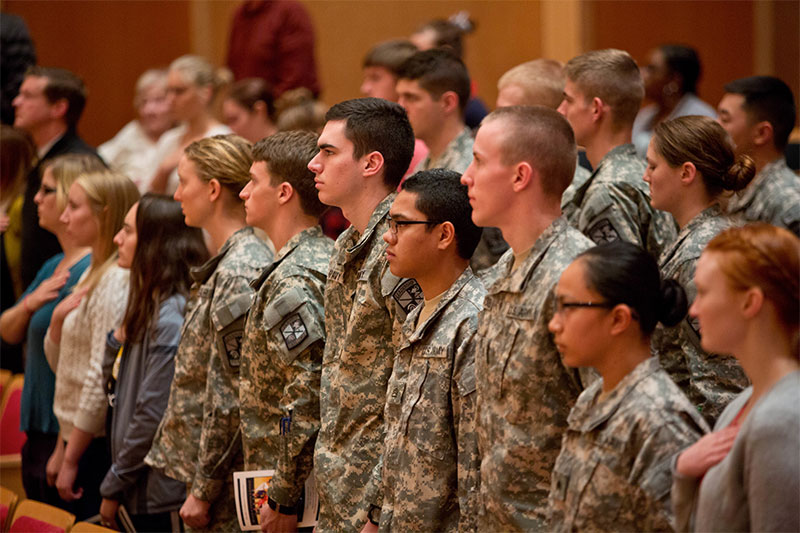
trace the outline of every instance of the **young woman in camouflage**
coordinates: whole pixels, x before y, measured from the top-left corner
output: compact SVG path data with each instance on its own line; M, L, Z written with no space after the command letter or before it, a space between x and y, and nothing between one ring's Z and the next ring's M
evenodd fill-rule
M720 206L720 198L724 193L744 189L756 173L753 161L746 155L735 156L733 147L724 129L710 117L686 116L657 124L647 152L647 168L643 177L650 187L652 207L671 213L680 228L677 238L665 247L659 259L659 268L664 278L677 280L686 290L690 305L694 300L696 291L693 279L696 263L704 247L714 236L733 225ZM704 352L700 344L700 333L696 321L688 317L673 328L657 327L653 340L653 348L662 366L711 425L730 401L749 384L747 379L734 357Z
M684 290L673 280L661 281L656 263L646 251L630 243L614 242L584 251L563 273L556 289L553 317L548 325L565 365L596 368L601 377L585 389L570 412L561 450L553 470L550 495L550 531L647 531L670 530L670 460L675 454L695 441L707 430L707 425L651 354L649 341L657 322L673 325L682 319L687 311Z
M249 283L273 260L270 248L246 224L244 204L237 195L249 180L252 161L250 143L233 134L200 139L188 146L178 166L179 185L174 197L180 202L187 226L204 228L214 257L201 266L191 270L193 284L175 362L175 371L167 408L145 463L188 485L188 496L179 513L185 524L194 530L228 531L238 529L230 472L242 469L241 443L237 436L239 424L239 353L243 331L238 320L249 308L253 293Z
M672 500L679 531L800 531L800 390L800 288L800 240L788 230L762 223L724 231L709 243L698 262L695 277L697 297L689 312L698 319L703 332L702 343L705 350L733 354L740 363L752 385L733 400L720 415L714 431L683 452L676 461L672 491Z

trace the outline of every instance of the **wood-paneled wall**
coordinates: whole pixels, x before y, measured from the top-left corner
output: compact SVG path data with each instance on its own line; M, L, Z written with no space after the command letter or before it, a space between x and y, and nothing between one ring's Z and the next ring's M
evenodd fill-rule
M386 39L406 36L429 18L447 16L466 9L477 23L477 30L466 38L466 61L481 97L492 107L496 96L496 80L507 68L545 53L563 61L575 53L594 48L616 47L628 50L640 63L647 61L647 51L663 42L683 42L697 47L705 66L699 94L714 106L722 94L722 84L732 79L757 73L779 75L798 92L800 63L799 3L770 0L714 1L696 0L601 1L551 0L430 0L304 0L317 31L317 61L323 89L322 99L329 104L359 95L361 60L371 44ZM79 129L88 141L97 144L109 138L132 117L133 85L138 75L147 68L166 65L175 57L190 52L203 54L220 66L225 59L229 23L238 2L227 1L3 0L2 11L21 15L27 22L37 46L40 64L65 67L82 75L90 90L89 102Z

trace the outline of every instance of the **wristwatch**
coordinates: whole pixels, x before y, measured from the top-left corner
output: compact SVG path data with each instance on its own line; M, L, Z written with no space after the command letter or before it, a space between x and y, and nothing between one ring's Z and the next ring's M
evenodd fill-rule
M297 515L296 506L290 506L282 505L276 502L270 497L268 497L267 504L272 510L284 515Z
M380 521L381 513L381 508L371 503L368 513L368 519L373 525L378 526Z

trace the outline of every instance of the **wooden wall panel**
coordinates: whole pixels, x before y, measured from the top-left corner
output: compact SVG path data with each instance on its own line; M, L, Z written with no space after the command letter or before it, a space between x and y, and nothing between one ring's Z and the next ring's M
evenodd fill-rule
M703 66L703 73L699 86L699 96L715 107L723 93L723 83L753 74L753 4L752 0L728 1L682 0L676 1L651 0L642 2L610 0L591 3L592 14L586 22L591 25L587 49L612 47L627 50L641 65L646 64L649 50L662 43L673 42L688 44L698 49Z
M25 19L36 45L39 64L66 68L80 75L88 87L89 95L86 109L79 125L80 134L91 144L96 145L108 139L135 115L132 105L135 80L147 68L168 65L171 60L190 51L188 12L189 3L183 2L141 1L132 2L77 0L44 1L40 0L4 0L3 11L19 15Z

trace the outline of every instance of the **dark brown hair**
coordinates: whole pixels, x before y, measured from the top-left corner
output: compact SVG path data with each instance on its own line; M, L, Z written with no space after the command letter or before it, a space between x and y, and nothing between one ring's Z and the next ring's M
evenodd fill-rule
M186 227L180 204L168 196L147 193L140 200L136 216L137 246L132 260L128 301L123 323L126 339L131 342L142 342L146 330L158 320L159 309L163 301L176 293L188 297L191 284L190 268L206 261L208 256L201 229Z
M272 186L276 186L283 182L288 182L298 194L301 207L306 214L318 217L328 208L319 201L314 179L315 175L308 168L308 164L318 151L317 144L318 134L306 131L297 130L295 131L279 132L263 139L256 143L253 148L253 158L254 162L264 161L270 174Z
M686 162L692 163L700 174L709 193L715 197L724 191L738 191L744 189L755 176L755 165L752 159L745 155L736 156L732 142L723 128L713 119L703 116L685 116L659 123L654 129L653 144L655 150L671 168L676 168Z

